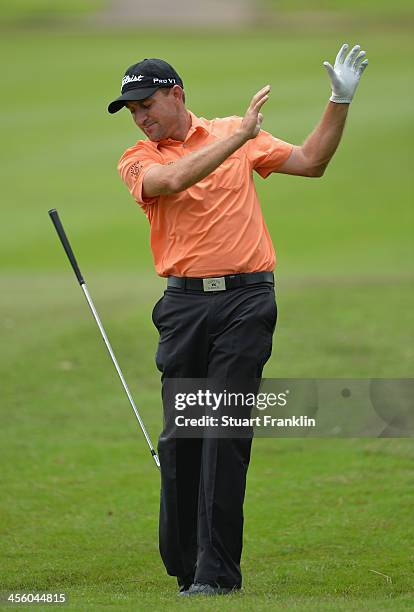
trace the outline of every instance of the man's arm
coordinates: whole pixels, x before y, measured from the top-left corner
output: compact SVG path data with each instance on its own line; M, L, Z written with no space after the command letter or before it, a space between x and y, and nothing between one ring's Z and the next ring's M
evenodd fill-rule
M217 168L226 159L250 139L254 138L259 133L263 117L259 111L269 96L270 86L266 86L253 97L240 126L231 136L221 139L183 157L172 164L158 164L152 167L146 172L143 182L143 189L145 197L155 197L159 195L177 193L184 190L200 181Z
M327 106L320 122L312 133L311 133L302 146L294 146L289 158L281 165L277 172L281 173L310 177L321 177L334 154L340 142L349 108L349 104L336 104L330 101Z
M343 44L337 56L334 68L327 62L323 62L331 79L332 95L319 124L306 140L302 146L294 146L291 154L284 164L278 169L278 173L290 174L311 177L318 177L322 176L337 148L341 139L349 107L362 74L369 60L360 61L365 57L365 51L360 51L359 45L355 46L347 56L348 45Z

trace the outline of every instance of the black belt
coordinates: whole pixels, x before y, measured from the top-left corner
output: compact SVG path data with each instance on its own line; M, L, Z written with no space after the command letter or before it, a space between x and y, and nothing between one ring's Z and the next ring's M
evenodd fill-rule
M239 274L229 275L218 277L197 278L191 277L183 277L169 276L167 287L184 289L207 292L214 291L219 291L241 287L258 283L270 283L274 286L274 277L273 272L263 272L245 273Z

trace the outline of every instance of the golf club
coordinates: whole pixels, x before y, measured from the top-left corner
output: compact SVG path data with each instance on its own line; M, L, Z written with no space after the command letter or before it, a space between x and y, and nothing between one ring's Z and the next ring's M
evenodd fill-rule
M160 464L158 456L152 444L149 436L132 397L109 341L89 293L84 279L81 273L72 249L69 242L56 209L50 209L49 215L57 232L63 247L66 253L79 283L83 291L89 306L100 331L103 339L108 350L119 377L141 428L157 467L160 468Z

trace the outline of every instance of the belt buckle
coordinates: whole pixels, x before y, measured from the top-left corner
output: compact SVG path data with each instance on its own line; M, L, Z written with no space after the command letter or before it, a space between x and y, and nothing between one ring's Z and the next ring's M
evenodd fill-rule
M225 278L223 277L218 277L214 278L210 277L212 278L203 278L203 289L205 292L210 291L219 291L226 290Z

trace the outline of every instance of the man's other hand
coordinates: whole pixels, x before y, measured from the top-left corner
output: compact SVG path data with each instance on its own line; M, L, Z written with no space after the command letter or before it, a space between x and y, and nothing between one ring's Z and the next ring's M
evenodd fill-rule
M246 140L252 139L256 137L260 130L263 117L262 113L259 112L264 103L269 99L270 85L267 85L256 93L253 97L243 119L239 129L243 134Z

